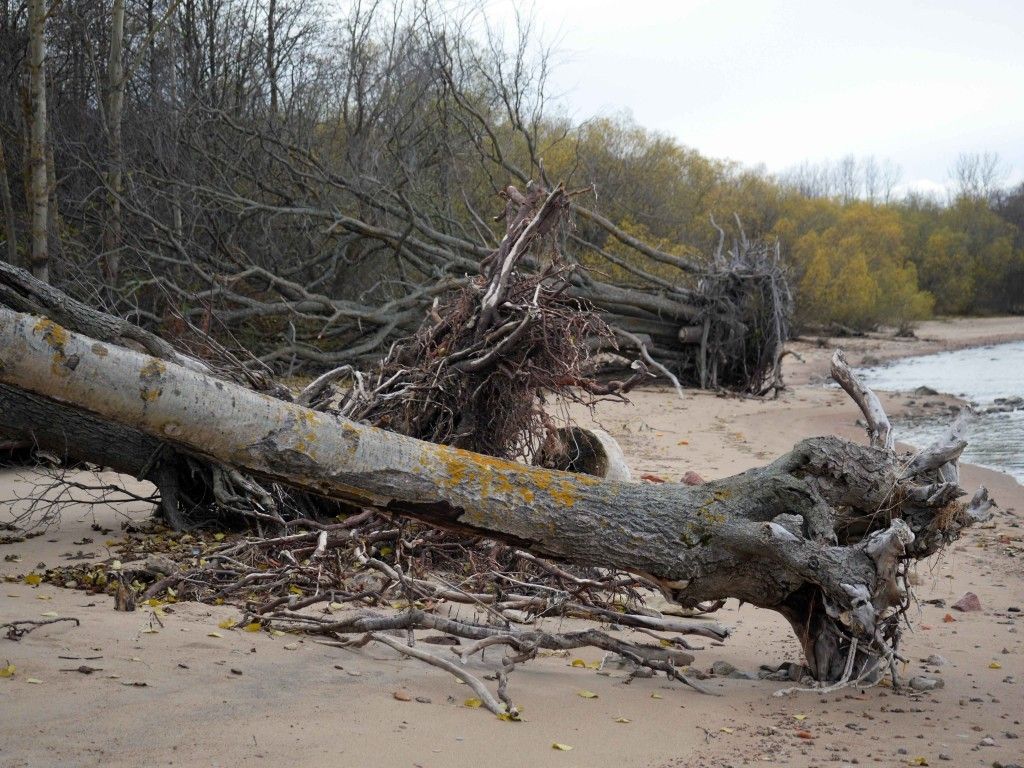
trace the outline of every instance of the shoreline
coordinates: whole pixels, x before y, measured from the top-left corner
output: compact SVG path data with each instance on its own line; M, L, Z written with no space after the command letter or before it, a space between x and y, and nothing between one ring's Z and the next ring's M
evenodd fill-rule
M919 602L908 615L914 629L905 635L903 679L922 673L943 680L944 688L914 696L885 687L775 698L780 682L712 677L704 683L720 696L705 696L657 677L631 680L613 665L602 673L572 665L573 658L600 663L604 654L594 649L540 657L516 670L509 689L528 721L508 724L462 704L469 694L450 675L378 647L345 651L306 638L224 630L218 624L240 616L238 608L185 602L166 607L158 625L147 610L116 612L107 596L17 581L2 584L0 623L54 613L79 618L82 626L45 626L17 643L0 638L0 665L10 660L18 674L0 681L0 695L16 705L4 712L7 738L0 746L0 764L23 767L49 765L103 766L244 764L453 768L516 763L598 768L693 768L751 763L794 766L842 764L906 765L918 755L931 764L976 765L1020 761L1021 714L1024 709L1024 620L1007 609L1024 607L1024 488L1006 474L961 464L964 488L986 484L1000 505L991 523L976 527L914 573ZM682 400L670 388L646 387L631 393L632 404L602 402L593 415L584 409L571 410L581 425L598 424L619 440L635 478L647 472L674 481L691 469L709 480L766 465L806 437L831 433L863 443L858 410L843 392L810 380L827 371L833 347L810 343L802 362L786 357L788 390L772 401L691 392ZM779 614L730 601L713 618L735 629L726 643L702 643L693 666L705 671L720 660L756 677L759 665L796 661L802 653L792 629ZM60 527L22 542L0 546L0 576L11 576L81 555L108 558L105 538L121 536L114 511L82 506L65 510ZM854 365L859 354L913 355L920 348L956 342L843 339ZM0 499L26 494L27 483L10 470L0 472ZM948 607L969 589L981 598L982 611L962 614ZM879 393L889 416L901 414L906 395ZM478 677L491 672L497 656L469 662ZM431 703L397 701L392 694L400 689ZM73 671L82 662L103 669L89 676ZM937 668L922 661L935 653L948 661ZM134 505L133 516L148 517L149 505ZM87 662L62 660L60 656L103 658ZM552 750L555 741L575 748L567 753ZM95 533L94 522L113 532Z

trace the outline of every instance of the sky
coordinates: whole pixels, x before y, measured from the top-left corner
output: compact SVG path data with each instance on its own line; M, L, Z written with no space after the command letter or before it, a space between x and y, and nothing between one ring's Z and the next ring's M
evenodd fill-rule
M893 161L902 168L901 188L940 193L949 183L949 170L961 152L996 152L1001 158L1007 185L1024 181L1024 0L854 0L773 0L632 0L544 0L531 7L542 38L554 45L556 56L550 87L576 119L627 111L643 126L663 131L705 154L781 172L804 161L836 160L849 154ZM512 24L516 6L529 13L531 6L509 0L487 0L485 13L492 24Z

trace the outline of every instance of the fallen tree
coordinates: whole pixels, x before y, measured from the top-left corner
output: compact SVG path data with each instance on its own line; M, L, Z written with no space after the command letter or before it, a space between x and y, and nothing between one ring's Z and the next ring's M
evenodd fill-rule
M957 431L909 461L895 453L891 428L875 396L858 383L839 355L834 362L834 375L860 406L870 426L871 444L865 448L834 437L809 438L768 466L696 487L674 484L646 485L543 469L421 441L289 403L204 372L70 331L47 318L0 309L0 379L12 395L29 396L40 410L34 418L53 421L70 410L86 414L87 419L185 456L335 500L498 541L556 561L619 569L644 575L683 607L731 597L783 613L801 640L812 674L821 682L872 678L887 666L895 673L901 618L908 604L907 568L912 561L930 556L971 524L986 518L990 503L984 488L964 504L955 462L966 444ZM70 420L61 425L63 449L80 458L104 464ZM25 434L11 427L5 408L0 431Z

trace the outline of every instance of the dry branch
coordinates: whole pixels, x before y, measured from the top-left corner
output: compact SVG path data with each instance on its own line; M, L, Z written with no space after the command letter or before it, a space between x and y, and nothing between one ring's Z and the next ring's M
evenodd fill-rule
M546 470L420 441L287 403L177 365L73 333L47 319L0 309L0 382L153 438L191 455L251 473L256 477L467 534L488 537L552 559L643 574L683 607L732 596L783 613L798 632L814 675L821 681L842 678L853 639L858 640L854 673L859 676L895 658L900 616L907 599L905 572L908 561L928 556L987 514L988 496L982 491L967 505L955 500L964 492L933 469L905 477L905 462L887 447L861 447L836 438L811 438L766 467L699 486L634 484Z

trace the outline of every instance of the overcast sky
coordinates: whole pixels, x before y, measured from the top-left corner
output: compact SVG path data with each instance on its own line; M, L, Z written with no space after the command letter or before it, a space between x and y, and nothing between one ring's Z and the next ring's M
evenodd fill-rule
M854 0L717 0L631 0L544 0L532 8L545 38L555 41L559 55L552 85L577 119L627 109L640 124L666 132L706 154L782 171L805 160L834 160L850 153L889 159L901 166L903 186L936 191L948 183L948 170L960 152L998 152L1007 170L1007 184L1024 179L1024 0ZM488 0L488 17L492 20L512 19L512 0Z

